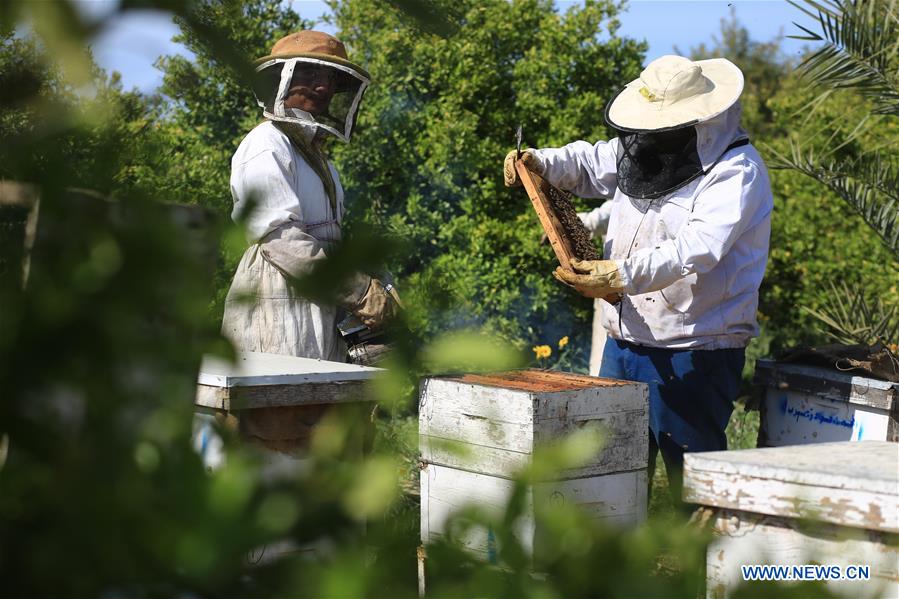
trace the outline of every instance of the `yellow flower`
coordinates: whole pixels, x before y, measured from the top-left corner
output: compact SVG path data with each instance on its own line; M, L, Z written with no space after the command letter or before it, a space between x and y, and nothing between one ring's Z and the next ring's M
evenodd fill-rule
M532 348L534 352L537 359L542 359L549 358L552 353L552 349L547 345L539 345Z
M569 336L565 336L560 339L558 343L558 347L560 350L565 347L568 344L569 340Z

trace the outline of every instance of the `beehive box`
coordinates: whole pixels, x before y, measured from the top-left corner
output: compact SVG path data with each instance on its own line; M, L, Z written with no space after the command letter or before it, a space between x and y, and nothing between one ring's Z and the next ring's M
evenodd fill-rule
M421 539L423 545L452 534L455 541L487 562L496 563L497 541L491 528L471 527L461 536L451 532L452 517L465 507L474 506L491 520L501 521L514 489L514 481L507 478L475 473L433 464L424 463L421 474ZM591 520L601 521L603 525L622 529L638 525L646 519L647 505L647 481L645 469L582 478L540 482L527 489L522 517L515 522L514 533L524 549L530 556L540 552L540 539L545 533L534 517L535 506L542 504L579 506Z
M861 376L822 367L783 363L767 360L758 360L754 383L765 388L762 406L759 445L772 447L812 443L868 440L899 441L899 384Z
M212 356L204 356L198 377L192 438L193 446L209 471L220 467L227 459L218 422L237 430L243 442L251 444L260 451L259 476L265 481L288 480L302 474L312 465L307 447L322 418L331 410L342 410L357 428L349 436L343 459L363 459L373 433L371 412L375 404L365 385L382 369L315 359L255 352L238 352L234 363ZM303 557L319 559L332 553L331 539L311 540L301 546L289 538L255 548L244 557L246 566L264 566L286 557Z
M517 534L524 547L534 552L541 533L533 518L533 507L540 502L563 502L581 506L592 518L628 527L646 519L648 436L648 393L645 384L556 372L529 370L486 375L467 375L426 379L423 384L420 399L420 447L423 464L421 474L421 530L423 544L445 535L450 516L465 505L475 505L490 514L501 514L511 494L514 474L529 464L535 450L583 427L597 427L605 433L605 447L580 467L558 471L552 480L540 481L527 490L525 517L518 522ZM473 552L491 555L492 531L474 528L460 542Z
M850 566L868 567L869 580L831 580L826 583L833 591L848 597L899 597L899 445L890 442L860 441L735 451L685 454L684 501L710 507L716 535L707 552L707 597L726 597L743 582L742 566L763 565L793 566L818 565L840 568L841 575L846 576Z
M426 379L420 395L419 426L421 455L426 462L496 476L508 476L528 464L535 447L587 426L597 426L607 434L605 449L581 467L560 472L558 479L577 478L646 468L648 452L648 392L645 384L568 373L534 370L525 370L491 375L469 375ZM457 451L451 444L459 445L462 451Z
M227 422L237 429L243 437L267 449L272 462L281 462L281 454L300 457L318 422L331 409L341 409L358 412L363 422L370 422L367 413L375 406L365 386L381 369L352 364L255 352L239 352L234 363L205 355L200 370L195 401L194 445L208 467L215 468L224 458L215 425L216 419Z

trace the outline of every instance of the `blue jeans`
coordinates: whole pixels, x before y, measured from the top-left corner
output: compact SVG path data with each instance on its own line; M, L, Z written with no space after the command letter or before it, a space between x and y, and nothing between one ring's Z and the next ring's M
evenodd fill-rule
M745 356L745 349L687 350L651 348L609 338L605 346L599 376L647 383L649 392L649 477L651 482L657 454L660 450L667 469L671 493L676 506L681 504L683 460L684 453L727 449L726 429L740 385Z

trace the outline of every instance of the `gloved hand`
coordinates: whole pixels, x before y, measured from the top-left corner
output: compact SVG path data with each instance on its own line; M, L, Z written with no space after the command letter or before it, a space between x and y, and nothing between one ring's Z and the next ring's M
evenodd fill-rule
M504 183L506 187L516 187L522 185L515 169L515 162L517 155L517 150L512 150L506 156L504 162ZM520 161L531 171L539 175L543 174L543 167L532 148L522 151Z
M552 275L562 283L574 288L582 295L593 298L607 298L611 295L623 291L623 286L621 278L616 262L612 260L602 260L584 261L573 258L571 263L573 271L557 267Z
M354 314L368 327L373 330L380 329L388 322L395 317L402 305L399 300L399 296L392 285L385 286L380 280L372 278L368 289L357 305L350 310Z

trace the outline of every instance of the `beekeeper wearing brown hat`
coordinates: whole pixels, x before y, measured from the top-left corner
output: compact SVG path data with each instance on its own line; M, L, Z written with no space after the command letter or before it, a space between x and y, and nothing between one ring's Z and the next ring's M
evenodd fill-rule
M556 186L584 198L606 198L612 203L585 220L597 230L605 229L604 260L574 262L572 271L557 269L553 276L586 297L612 299L602 303L602 321L608 335L599 375L648 383L650 396L650 473L659 449L667 466L673 495L680 496L683 453L727 449L725 431L740 384L746 344L759 332L756 316L759 289L767 259L773 201L766 166L740 125L743 74L726 58L694 61L678 56L664 56L653 61L606 106L605 120L618 134L617 138L592 144L580 140L563 147L527 151L521 156L527 166ZM504 169L506 185L518 184L509 154Z
M341 224L344 214L344 195L336 170L323 151L323 143L329 135L349 142L360 102L371 79L366 71L349 60L344 45L330 34L304 30L277 41L270 54L256 61L255 95L266 119L243 139L233 157L230 184L234 205L233 216L236 220L245 216L250 243L240 262L225 304L223 331L239 349L344 362L346 349L337 331L338 306L316 302L297 295L289 280L307 275L341 239ZM396 292L378 280L359 272L340 292L336 303L374 329L380 327L397 312Z

